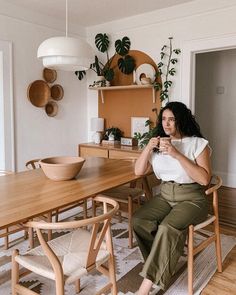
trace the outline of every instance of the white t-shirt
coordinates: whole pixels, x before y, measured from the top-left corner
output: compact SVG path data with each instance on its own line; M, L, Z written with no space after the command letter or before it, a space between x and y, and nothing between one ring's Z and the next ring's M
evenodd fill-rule
M194 183L195 181L191 178L187 174L180 164L179 161L169 155L165 155L157 153L153 153L151 157L150 162L152 164L153 170L156 176L164 181L174 181L178 183ZM208 144L208 141L203 138L195 137L187 137L180 139L174 139L170 142L174 147L184 155L194 162L196 161L196 159Z

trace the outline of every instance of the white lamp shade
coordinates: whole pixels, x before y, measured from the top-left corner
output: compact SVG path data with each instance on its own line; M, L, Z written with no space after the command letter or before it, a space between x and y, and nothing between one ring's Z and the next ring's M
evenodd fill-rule
M70 37L53 37L42 42L38 49L37 56L40 59L42 59L44 67L45 67L57 70L74 71L87 70L90 66L90 65L94 60L94 53L92 47L86 42L84 40Z
M91 131L101 132L104 131L104 118L91 118Z

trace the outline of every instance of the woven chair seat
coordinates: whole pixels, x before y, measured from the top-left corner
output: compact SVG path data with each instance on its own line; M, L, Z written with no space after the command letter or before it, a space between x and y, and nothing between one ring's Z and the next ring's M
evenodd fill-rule
M51 248L55 253L61 263L63 271L66 284L70 284L74 282L78 279L87 274L86 266L85 266L91 235L87 230L82 229L78 229L48 242ZM16 257L16 261L23 266L37 274L50 279L55 280L55 274L50 263L48 259L45 255L40 245L24 254ZM109 252L106 249L105 242L99 250L98 255L96 261L96 267L102 264L108 260L110 256Z
M103 194L104 195L108 196L118 201L127 200L129 196L130 197L133 199L134 199L137 197L139 197L144 194L144 191L142 189L136 188L132 188L124 186L119 186L121 187L118 187L104 191Z

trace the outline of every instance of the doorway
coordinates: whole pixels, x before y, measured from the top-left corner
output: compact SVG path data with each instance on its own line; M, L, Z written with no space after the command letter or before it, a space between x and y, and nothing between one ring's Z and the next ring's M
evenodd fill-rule
M203 134L209 141L213 151L212 154L212 166L214 173L221 176L224 180L224 185L230 187L236 187L236 138L235 134L236 126L236 114L235 116L236 102L235 96L236 92L236 85L235 81L236 71L236 49L225 50L196 54L195 89L195 116L201 127Z
M236 119L234 113L234 92L233 88L235 83L233 73L226 69L222 74L222 64L234 56L236 48L236 35L217 38L185 41L182 52L181 81L181 96L182 100L199 118L199 122L206 137L209 137L210 143L214 153L212 154L213 164L213 172L222 177L224 186L236 188L236 168L234 163L236 162L236 139L234 139ZM211 57L211 64L207 65L206 60ZM204 74L205 82L200 76ZM219 53L221 58L214 64L219 57ZM230 104L227 99L230 95ZM209 98L208 94L211 96L211 101ZM205 74L208 74L207 79Z

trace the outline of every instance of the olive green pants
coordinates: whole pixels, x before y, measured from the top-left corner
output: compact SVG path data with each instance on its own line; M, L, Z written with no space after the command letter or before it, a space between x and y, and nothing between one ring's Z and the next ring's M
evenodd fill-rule
M138 209L133 216L133 229L139 246L145 261L143 269L141 273L142 276L149 279L154 283L158 285L164 290L168 287L171 277L174 273L178 260L183 253L188 227L191 224L195 225L205 220L208 213L208 206L203 187L197 183L189 184L179 184L172 182L162 182L160 195L153 198Z

